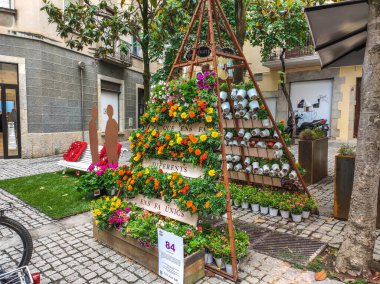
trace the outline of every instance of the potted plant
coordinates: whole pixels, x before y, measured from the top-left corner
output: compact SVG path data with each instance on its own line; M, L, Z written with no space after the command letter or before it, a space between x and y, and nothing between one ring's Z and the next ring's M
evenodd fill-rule
M284 195L282 200L279 204L279 206L280 214L282 218L287 219L290 217L290 201L287 196L288 195Z
M242 82L237 86L238 90L236 97L237 100L240 101L244 100L245 96L246 98L247 93L245 88L245 84Z
M278 214L279 208L280 198L279 194L274 192L275 193L272 193L270 197L269 212L270 216L276 217Z
M312 130L308 129L303 130L300 134L299 149L298 159L303 168L305 168L306 172L305 176L303 178L306 184L309 185L317 182L323 178L327 176L328 164L328 139L325 135L324 131L318 128Z
M243 231L239 230L235 230L235 245L237 262L239 263L241 259L248 255L249 243L249 237L247 233ZM231 275L232 275L233 272L231 262L231 254L230 245L224 247L224 256L223 258L225 265L226 272Z
M223 102L227 100L228 98L228 87L227 83L224 83L220 85L220 98L222 101Z
M251 191L249 186L243 186L240 191L241 205L242 209L248 209L249 207L250 201Z
M293 202L294 201L290 206L291 210L292 220L297 223L302 221L302 213L304 208L304 204L302 202L299 198L293 198Z
M254 88L254 84L250 81L245 84L245 85L247 92L247 94L250 101L255 100L259 97L258 96L256 89Z
M260 212L265 215L268 214L269 210L270 199L269 198L269 193L265 191L261 192L259 201L260 207Z
M306 197L305 201L304 202L304 206L302 214L302 218L307 219L309 218L311 212L317 207L315 202L314 199L310 197Z
M270 127L270 122L268 118L268 113L264 106L265 105L260 105L260 107L257 111L257 117L260 121L261 120L263 127Z
M258 192L256 188L253 189L251 193L249 198L249 202L251 206L252 211L255 212L259 212L260 210L259 200L260 196L260 192Z

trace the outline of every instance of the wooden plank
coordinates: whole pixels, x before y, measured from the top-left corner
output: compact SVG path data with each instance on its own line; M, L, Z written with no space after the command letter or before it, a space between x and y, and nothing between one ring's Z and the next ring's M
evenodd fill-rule
M268 176L263 176L263 183L266 185L270 185L271 187L272 183L272 178Z
M164 216L195 226L197 225L198 215L189 213L182 210L173 202L167 204L164 200L158 199L151 199L142 195L137 195L135 198L128 200L130 202L141 208L145 209L152 212L157 213Z
M258 148L258 156L261 158L268 158L267 149L265 148Z
M176 161L167 160L153 159L144 159L142 163L143 167L153 166L159 169L162 169L163 172L168 173L178 172L179 173L186 177L194 178L198 178L204 176L204 174L203 170L199 167L193 166L192 164L188 163L184 163Z
M282 187L281 180L280 178L272 178L273 184L273 186L280 187Z
M207 129L208 129L204 123L185 124L181 124L177 122L173 122L163 125L149 125L148 128L151 129L155 129L159 131L169 131L167 130L174 131L180 131L182 135L183 134L186 135L191 134L198 135L207 131Z

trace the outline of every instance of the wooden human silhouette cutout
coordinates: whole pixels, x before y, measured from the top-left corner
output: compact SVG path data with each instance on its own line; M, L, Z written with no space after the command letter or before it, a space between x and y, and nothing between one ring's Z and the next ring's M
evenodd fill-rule
M96 122L98 114L98 110L96 106L93 106L91 114L91 119L89 123L89 135L90 147L92 159L92 164L95 164L99 162L99 158L98 141L97 126Z
M113 107L110 105L108 105L107 108L108 121L107 122L105 132L105 142L106 152L108 159L108 164L117 164L118 162L118 154L117 150L118 138L118 124L115 119L111 118L113 117Z

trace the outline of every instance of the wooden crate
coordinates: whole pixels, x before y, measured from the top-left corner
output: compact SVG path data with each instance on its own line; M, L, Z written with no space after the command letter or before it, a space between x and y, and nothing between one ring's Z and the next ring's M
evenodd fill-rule
M146 248L140 245L138 241L128 236L123 237L120 232L114 229L105 231L99 230L97 226L93 224L93 235L96 240L110 247L114 250L132 259L158 275L158 248ZM204 250L201 251L186 257L184 261L184 284L192 284L199 280L205 276Z

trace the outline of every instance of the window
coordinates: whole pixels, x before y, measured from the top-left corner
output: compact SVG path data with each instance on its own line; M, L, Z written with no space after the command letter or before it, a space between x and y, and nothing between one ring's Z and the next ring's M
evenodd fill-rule
M14 9L13 0L0 0L0 8Z
M132 39L132 54L136 56L141 56L139 55L140 49L140 47L138 42L135 36L133 36Z

